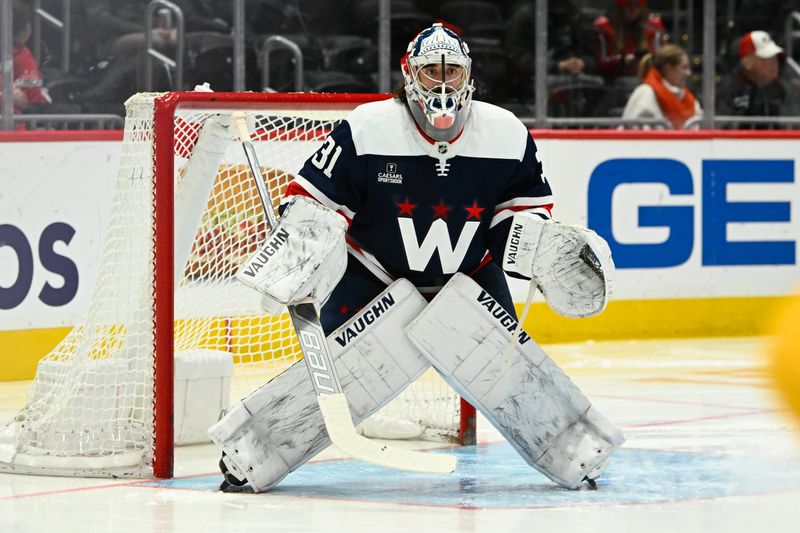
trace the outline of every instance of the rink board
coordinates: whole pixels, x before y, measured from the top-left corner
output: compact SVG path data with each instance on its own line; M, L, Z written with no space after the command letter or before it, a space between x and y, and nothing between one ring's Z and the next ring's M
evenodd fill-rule
M800 198L796 160L800 150L800 132L636 132L538 131L533 133L556 200L554 216L561 221L589 225L608 240L619 268L611 304L602 316L581 320L559 318L538 298L525 327L542 343L586 339L711 335L753 335L765 330L771 312L800 278L797 257L800 222L797 208ZM57 343L88 308L100 258L121 144L121 133L95 132L0 134L0 178L5 187L0 199L0 379L24 379L30 377L38 359ZM525 283L513 282L515 300L522 301L527 291Z

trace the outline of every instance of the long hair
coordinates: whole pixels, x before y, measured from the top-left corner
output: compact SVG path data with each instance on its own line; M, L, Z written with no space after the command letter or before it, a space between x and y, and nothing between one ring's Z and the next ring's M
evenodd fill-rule
M642 57L638 70L638 75L640 79L644 79L651 67L656 69L659 73L664 74L664 67L668 65L673 67L680 64L682 57L687 54L684 49L674 44L666 44L661 47L653 54L649 53Z
M630 26L625 22L624 12L624 8L616 4L612 7L609 16L615 35L616 45L618 51L623 51L626 33ZM637 48L644 49L648 49L648 44L646 28L647 22L649 20L650 12L647 6L643 6L639 18L634 21L636 34L635 39L638 43Z
M394 98L405 103L407 102L407 96L405 90L405 84L402 80L398 85L397 84L391 93Z

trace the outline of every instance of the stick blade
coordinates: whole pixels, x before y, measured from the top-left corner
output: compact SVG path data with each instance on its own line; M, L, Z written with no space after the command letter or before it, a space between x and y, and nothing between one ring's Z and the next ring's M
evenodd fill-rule
M405 450L382 444L359 435L356 431L351 419L348 405L344 393L326 394L318 396L319 406L327 429L332 442L340 451L355 458L388 467L403 470L425 473L453 473L457 464L457 458L449 455L434 454Z

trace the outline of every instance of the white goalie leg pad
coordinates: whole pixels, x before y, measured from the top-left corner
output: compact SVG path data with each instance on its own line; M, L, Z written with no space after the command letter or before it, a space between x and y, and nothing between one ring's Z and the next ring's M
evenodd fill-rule
M487 293L470 278L462 274L456 274L423 311L407 328L409 338L423 352L451 386L478 409L501 433L529 464L566 488L576 488L584 478L599 475L608 457L624 440L621 431L592 407L589 401L565 374L529 336L523 333L508 361L504 360L503 355L517 322Z
M305 363L296 363L233 407L220 421L209 429L210 438L227 454L226 462L234 467L234 474L247 480L257 493L268 489L330 444L316 396ZM386 404L429 368L430 364L407 338L403 328L428 304L411 283L402 279L395 282L327 338L333 360L351 411L353 421L356 425Z
M521 213L514 216L504 252L503 269L534 280L543 294L549 306L561 315L576 318L592 316L601 312L606 306L611 289L615 269L610 250L605 240L593 231L581 226L563 224L526 213Z

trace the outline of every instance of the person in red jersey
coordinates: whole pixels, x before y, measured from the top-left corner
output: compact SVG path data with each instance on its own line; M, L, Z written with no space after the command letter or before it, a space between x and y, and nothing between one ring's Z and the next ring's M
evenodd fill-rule
M21 113L28 107L35 104L43 104L51 102L43 88L43 76L39 70L38 65L30 50L26 45L32 33L32 12L24 5L20 3L14 3L13 10L13 25L14 29L13 40L13 91L14 113ZM2 73L0 73L0 80L2 80Z
M595 53L600 74L609 81L621 76L636 76L640 58L647 53L653 53L663 44L665 31L661 19L648 10L646 0L614 0L614 4L606 16L599 17L594 23L597 36Z

